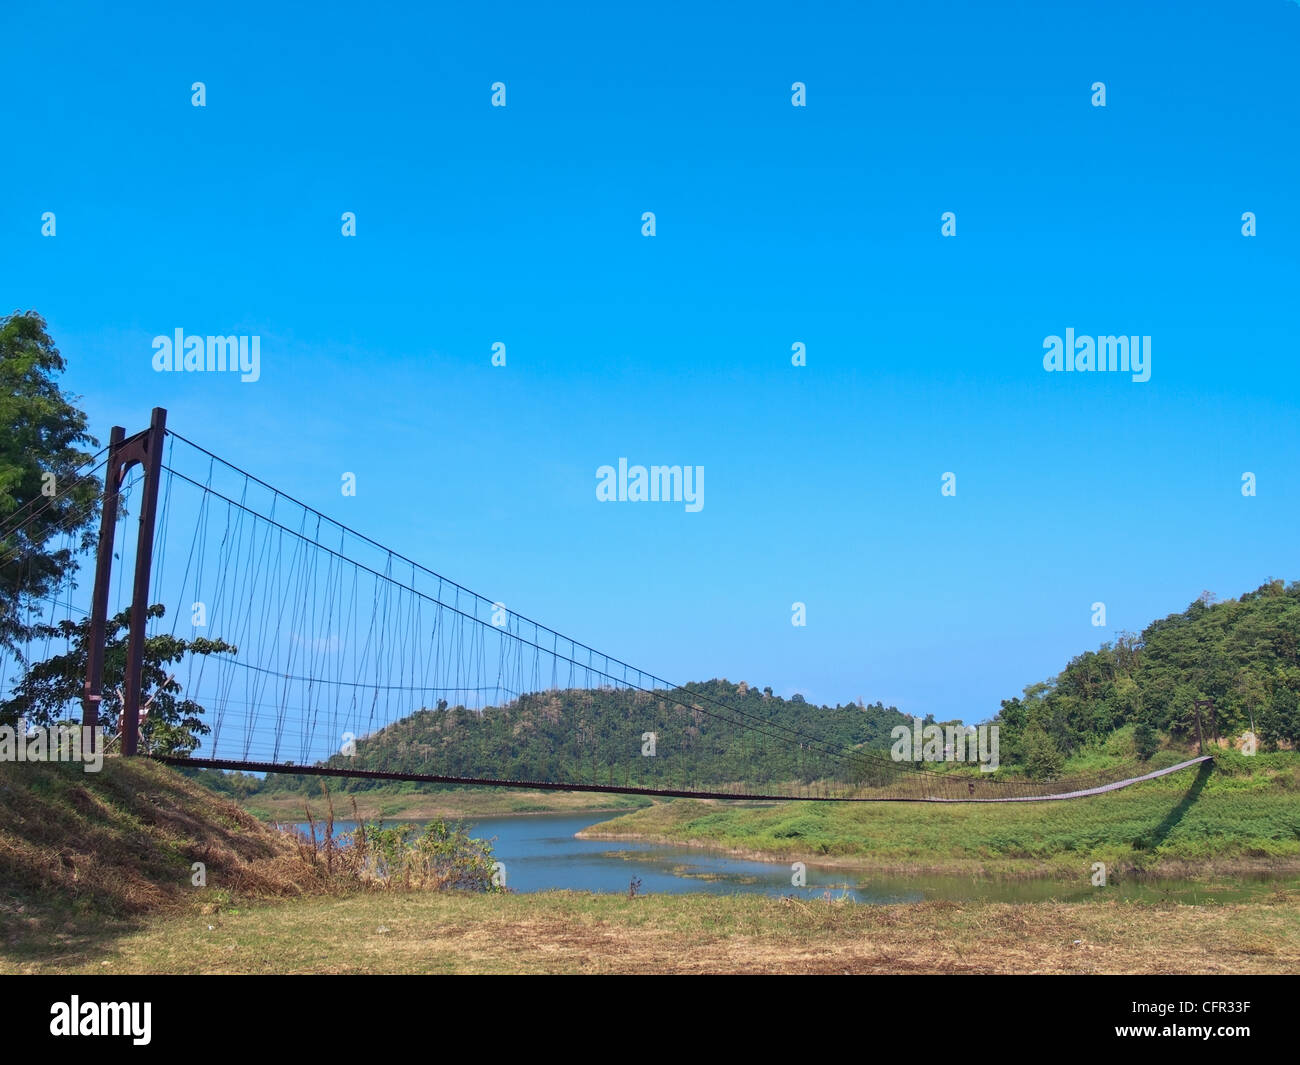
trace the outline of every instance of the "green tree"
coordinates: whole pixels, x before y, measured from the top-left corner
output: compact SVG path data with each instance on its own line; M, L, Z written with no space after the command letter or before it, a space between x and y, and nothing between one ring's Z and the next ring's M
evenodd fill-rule
M1258 718L1259 737L1266 750L1277 750L1281 741L1295 747L1300 745L1300 698L1292 687L1278 683L1268 703L1261 711Z
M39 623L40 603L77 571L79 553L93 544L100 486L92 477L76 478L76 471L92 457L80 445L99 445L88 433L86 415L63 393L54 377L65 369L64 361L47 332L45 320L33 312L0 317L0 422L6 429L0 436L0 647L23 662L22 646L32 638Z
M1002 748L1005 759L1026 764L1025 730L1035 721L1065 755L1100 742L1126 723L1145 723L1157 737L1167 736L1175 745L1192 745L1197 739L1195 701L1213 699L1213 711L1203 715L1202 727L1207 743L1217 736L1238 737L1253 725L1266 750L1300 742L1300 582L1270 579L1254 591L1222 602L1203 595L1181 612L1152 622L1138 637L1125 632L1113 643L1075 657L1052 681L1027 687L1023 699L1003 701L998 720L1002 727Z
M1159 738L1157 733L1146 720L1139 720L1134 729L1134 740L1135 748L1139 758L1143 761L1147 760L1159 750Z
M1064 759L1055 743L1042 726L1035 722L1029 726L1024 735L1024 752L1026 773L1034 780L1051 780L1059 774L1064 764Z
M145 639L141 685L141 705L148 704L148 713L141 730L141 749L155 754L188 756L210 730L202 720L203 706L185 697L170 668L188 654L237 653L237 648L219 639L199 638L188 640L164 633ZM89 618L76 622L64 620L56 627L42 626L41 635L58 635L68 640L69 651L29 667L11 697L0 704L0 723L14 723L22 716L30 727L46 726L67 720L70 712L78 721L86 670ZM105 634L104 687L99 722L109 736L116 734L122 707L121 690L126 673L129 609L107 620ZM163 617L166 608L156 603L148 611L149 617Z

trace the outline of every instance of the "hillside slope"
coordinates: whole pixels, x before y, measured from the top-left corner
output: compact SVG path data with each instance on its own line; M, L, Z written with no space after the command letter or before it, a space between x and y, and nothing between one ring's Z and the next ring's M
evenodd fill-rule
M1050 771L1054 759L1096 744L1126 724L1134 724L1140 749L1153 750L1161 733L1186 743L1198 742L1196 702L1208 700L1210 705L1202 707L1200 728L1207 744L1222 738L1225 746L1239 746L1244 733L1253 731L1262 750L1292 749L1300 744L1300 581L1270 580L1254 591L1220 603L1207 593L1180 612L1152 622L1138 635L1123 632L1113 641L1073 658L1057 676L1026 688L1022 697L1004 700L997 721L1001 727L1003 761L1040 764Z
M72 763L0 763L0 952L22 954L27 946L41 945L46 953L51 937L69 945L111 929L131 928L142 916L201 902L217 906L237 900L303 893L314 886L315 874L290 837L270 827L169 768L143 759L109 758L99 773L87 773ZM192 885L192 863L205 864L207 889Z
M354 757L334 756L326 764L344 768L532 781L571 779L598 763L600 773L623 782L626 773L646 784L688 781L697 786L813 779L822 764L801 758L799 745L784 738L796 733L817 738L832 748L862 747L886 752L892 727L910 721L894 708L877 705L815 706L796 696L788 700L746 685L714 680L685 686L672 698L638 690L616 689L546 691L521 697L505 705L477 711L458 706L421 709L357 742ZM319 791L310 778L281 777L271 787ZM657 758L643 757L644 734L655 735ZM339 785L347 790L373 788L376 782L361 780Z
M740 780L751 786L821 779L826 763L806 754L800 741L813 738L827 749L889 750L892 729L911 720L895 708L875 705L815 706L796 695L784 700L768 690L716 679L665 693L626 689L569 689L525 694L502 706L474 710L439 702L356 741L355 754L327 759L333 768L522 781L606 781L650 787L722 788ZM1072 659L1058 674L1003 702L992 720L999 726L1003 771L1036 779L1059 779L1071 757L1082 771L1107 769L1110 761L1077 762L1127 728L1133 737L1126 747L1144 761L1165 746L1188 750L1199 744L1196 703L1205 701L1200 724L1207 746L1239 748L1247 731L1256 736L1261 751L1294 749L1300 742L1300 582L1269 581L1239 598L1218 602L1207 593L1180 612L1152 622L1141 634L1126 633ZM281 775L262 783L250 777L227 782L247 793L316 793L320 786L310 778ZM343 790L395 790L379 781L353 780L338 785ZM992 707L971 706L961 715L966 721L987 720ZM656 758L644 757L643 740L652 734L657 744Z

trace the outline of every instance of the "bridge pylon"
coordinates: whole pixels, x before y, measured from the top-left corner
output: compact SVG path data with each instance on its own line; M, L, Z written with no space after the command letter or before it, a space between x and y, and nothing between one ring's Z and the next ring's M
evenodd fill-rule
M108 604L120 491L131 468L138 464L144 470L124 684L121 745L123 755L135 755L138 750L143 655L163 447L166 434L166 409L155 407L148 428L128 437L121 426L112 427L105 473L100 528L88 639L87 669L83 699L83 737L92 736L99 721L102 695Z

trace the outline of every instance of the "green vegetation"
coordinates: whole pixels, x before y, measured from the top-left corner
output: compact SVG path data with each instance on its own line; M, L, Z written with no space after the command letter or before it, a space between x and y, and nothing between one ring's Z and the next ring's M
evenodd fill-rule
M500 890L493 882L494 866L490 842L470 838L465 824L438 819L427 823L421 833L412 825L384 826L380 821L362 822L344 838L341 853L359 862L362 878L390 888L413 889L454 889L484 891Z
M145 639L141 677L142 704L149 709L139 731L142 752L183 756L190 755L210 728L202 721L203 706L183 696L172 667L187 655L236 654L238 649L222 640L200 637L188 640L162 631ZM48 632L68 640L68 651L28 667L10 698L0 701L0 723L12 723L23 717L29 728L58 723L81 698L86 677L90 621L88 617L76 622L65 620ZM122 691L125 680L130 610L126 610L106 620L103 692L98 720L109 736L115 735L122 710ZM164 617L165 607L155 604L147 610L150 618Z
M1300 870L1300 756L1289 752L1250 757L1222 751L1212 769L1183 772L1085 800L1039 803L972 804L806 803L755 805L679 800L623 816L593 827L583 836L697 844L764 858L850 866L884 872L1079 877L1094 862L1103 862L1116 874L1198 875L1209 870Z
M1060 758L1097 743L1125 724L1137 725L1138 752L1146 756L1155 751L1159 732L1186 744L1197 740L1196 700L1211 700L1213 705L1202 712L1202 729L1206 743L1254 731L1263 750L1300 745L1300 582L1268 581L1253 592L1217 604L1207 592L1182 612L1151 623L1139 636L1128 634L1073 659L1055 679L1028 687L1021 698L1005 700L995 720L1000 726L1003 761L1009 765L1022 764L1035 775L1056 773Z
M688 685L678 694L687 707L648 692L622 689L566 690L526 695L506 705L474 712L461 706L423 709L358 742L354 757L334 756L326 764L343 768L534 781L595 779L652 786L722 786L742 780L749 784L818 779L825 764L806 755L796 744L755 734L747 724L772 725L819 737L826 745L888 751L891 729L910 720L893 708L876 705L815 706L798 697L787 700L746 685L716 680ZM238 783L246 795L319 790L314 777L279 775L254 790L246 779ZM359 792L383 786L380 781L350 780L340 790ZM642 757L644 732L656 735L658 757Z
M0 525L5 531L0 536L0 649L22 661L25 644L41 635L38 625L43 600L77 570L79 552L93 545L100 484L93 476L77 480L75 472L92 457L80 445L98 446L87 430L87 418L60 389L54 377L64 371L65 362L46 331L46 321L33 312L0 317L0 422L6 429L0 436Z
M0 699L0 725L16 726L21 719L29 729L82 719L80 707L87 666L88 619L49 624L45 607L55 592L68 587L95 541L102 485L87 466L93 456L80 447L98 443L87 431L87 416L55 381L66 367L39 314L29 312L0 317L0 421L7 427L0 439L0 653L22 668L21 680ZM185 697L170 668L187 656L237 652L221 639L183 639L159 633L145 641L141 700L150 708L140 730L143 750L175 755L190 754L209 730L202 722L203 707ZM110 736L116 734L124 681L129 610L107 620L103 695L98 722ZM50 642L67 642L67 651L39 663L26 658L30 646L48 646ZM162 617L165 607L153 605L149 617Z

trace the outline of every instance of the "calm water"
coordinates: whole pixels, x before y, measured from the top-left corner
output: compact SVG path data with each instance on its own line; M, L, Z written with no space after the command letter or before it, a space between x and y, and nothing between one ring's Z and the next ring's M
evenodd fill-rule
M1250 877L1210 883L1182 880L1113 882L1105 888L1093 888L1083 874L1077 883L929 876L886 877L807 867L805 887L792 887L790 863L750 861L699 849L629 841L578 840L574 834L610 816L560 814L519 816L470 820L471 836L492 840L495 859L505 864L507 888L521 893L560 889L606 893L627 893L632 878L640 878L640 894L696 892L724 893L747 892L820 898L827 892L867 903L899 903L936 899L1009 901L1078 900L1116 897L1193 903L1234 901L1268 892L1275 884L1296 883L1295 878ZM350 822L335 822L336 835L354 830ZM308 825L295 826L306 834Z

